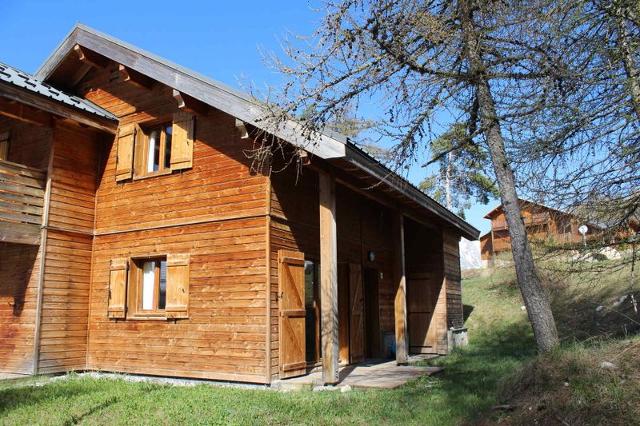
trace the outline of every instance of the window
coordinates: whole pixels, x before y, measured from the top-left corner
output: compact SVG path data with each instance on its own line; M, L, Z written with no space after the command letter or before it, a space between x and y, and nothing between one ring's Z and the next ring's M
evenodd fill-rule
M165 256L160 258L144 259L134 259L132 263L131 274L131 282L129 302L129 312L135 316L152 316L163 315L166 307L167 289L167 261Z
M5 133L0 133L0 160L5 160L5 162L8 158L9 142L9 133L7 132L3 132Z
M136 158L137 156L135 176L143 176L159 174L170 172L171 168L171 149L173 129L171 122L145 128L140 128L139 134L136 137Z

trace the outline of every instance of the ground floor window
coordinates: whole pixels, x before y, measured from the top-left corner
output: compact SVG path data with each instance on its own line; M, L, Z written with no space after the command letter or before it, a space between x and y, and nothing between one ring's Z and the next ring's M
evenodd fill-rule
M132 266L130 288L129 311L135 315L163 315L166 305L167 275L167 262L166 257L159 257L148 259L133 259Z

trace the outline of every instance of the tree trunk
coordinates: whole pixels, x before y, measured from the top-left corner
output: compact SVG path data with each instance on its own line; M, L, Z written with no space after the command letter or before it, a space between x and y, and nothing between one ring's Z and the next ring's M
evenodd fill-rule
M500 124L489 83L485 75L479 38L473 19L473 14L469 0L460 0L461 19L466 55L470 65L470 73L473 77L479 109L479 119L489 148L510 235L512 251L518 283L534 333L538 349L542 352L550 351L560 343L548 296L537 273L523 220L522 220L513 171L507 159L504 140L501 133Z
M451 164L453 160L453 155L451 151L447 153L447 162L445 174L445 185L446 203L446 207L450 210L452 210L451 185L451 169L452 165Z
M620 7L615 7L614 15L616 29L618 34L616 46L620 53L623 63L631 98L631 102L637 119L640 121L640 76L634 61L629 44L629 39L625 21L624 14Z

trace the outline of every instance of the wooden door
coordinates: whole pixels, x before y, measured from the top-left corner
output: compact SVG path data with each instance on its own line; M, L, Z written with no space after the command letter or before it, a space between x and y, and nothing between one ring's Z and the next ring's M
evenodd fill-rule
M295 377L306 373L305 322L305 317L304 254L299 252L284 250L280 250L278 254L279 264L279 330L280 378Z
M353 263L349 265L349 296L350 316L349 314L350 326L349 342L350 350L350 363L356 363L364 361L364 300L361 265Z
M365 297L364 303L365 309L365 337L366 347L365 356L371 358L377 358L381 356L380 345L381 336L380 336L379 313L379 295L378 291L379 284L378 280L379 274L377 270L370 268L365 268L363 288Z
M343 364L348 364L350 360L350 348L349 335L350 331L349 316L349 304L350 300L349 293L349 264L342 263L338 265L338 305L339 327L339 362Z
M435 351L436 339L436 328L433 324L433 317L438 288L435 285L436 276L432 273L414 273L407 276L407 301L409 340L409 348L411 353L432 353Z

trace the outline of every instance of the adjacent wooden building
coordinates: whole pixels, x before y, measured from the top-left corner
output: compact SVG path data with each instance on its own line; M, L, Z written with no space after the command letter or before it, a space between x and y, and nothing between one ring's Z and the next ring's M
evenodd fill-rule
M409 353L447 353L447 329L463 326L458 245L460 237L477 239L478 231L338 135L319 135L310 143L294 122L267 126L264 110L250 97L85 26L77 25L34 76L0 66L0 354L2 372L30 374L82 370L94 370L265 383L306 373L321 366L325 383L336 383L339 364L392 356L404 364ZM292 152L282 157L275 151L266 167L256 168L249 152L266 139L286 141ZM289 154L300 152L304 166L283 168Z
M578 243L582 241L582 236L579 231L579 227L585 223L575 215L545 206L541 204L526 200L519 200L522 216L528 237L531 241L546 242L561 244ZM480 237L481 251L481 259L486 262L494 262L497 256L503 253L511 252L511 242L503 206L499 205L488 213L484 218L491 221L491 230ZM601 229L595 225L589 222L587 236L591 237Z

